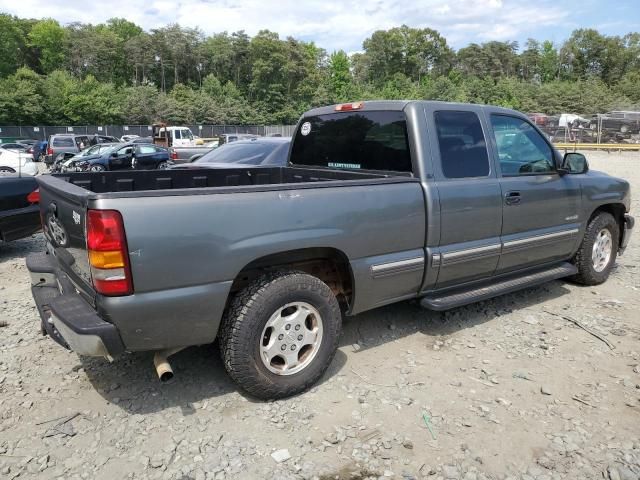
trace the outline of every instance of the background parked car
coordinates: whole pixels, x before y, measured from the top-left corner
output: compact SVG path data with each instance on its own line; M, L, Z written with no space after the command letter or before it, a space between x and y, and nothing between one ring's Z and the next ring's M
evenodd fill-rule
M631 134L640 132L640 112L632 111L612 111L602 114L597 114L592 117L589 126L592 130L597 130L600 123L601 130L615 131L625 134L629 133Z
M35 178L31 176L24 177L18 176L0 176L0 243L15 240L27 236L40 230L41 226L38 203L39 195L34 193L38 188Z
M223 145L204 155L200 158L191 163L180 165L172 168L235 168L245 166L286 166L289 147L291 141L291 137L262 137L249 140L242 140Z
M48 142L45 140L39 140L41 141L36 141L33 146L33 153L34 161L41 161L46 154Z
M55 161L59 154L63 153L65 154L70 153L69 157L79 152L85 148L91 145L90 138L88 135L62 134L56 134L49 137L47 152L47 154L44 161L49 165Z
M0 149L9 150L25 154L31 155L31 158L33 158L33 147L27 144L14 142L16 143L4 143L0 145Z
M63 157L55 161L51 170L54 172L59 172L78 171L82 170L75 164L97 158L107 151L112 151L114 147L121 146L123 142L117 142L115 143L103 143L91 146L92 147L87 148L70 158Z
M137 137L130 141L132 142L129 143L140 144L138 143L149 144L153 144L153 137Z
M125 142L126 143L130 142L135 139L141 137L138 135L132 134L128 134L126 135L122 135L122 137L120 139L121 142Z
M121 141L117 137L105 135L99 135L97 134L93 136L95 142L91 142L94 143L98 144L111 143L120 143Z
M127 169L137 169L141 170L156 169L164 169L170 167L172 163L169 158L169 152L165 148L149 144L139 144L129 143L115 145L110 148L91 158L75 162L76 167L81 170L98 172L103 171L111 171Z
M29 154L13 150L4 149L0 148L0 175L8 175L19 174L33 176L37 174L38 170L37 166L33 160L33 157Z
M219 146L219 140L216 139L195 147L173 147L169 148L170 156L173 161L177 163L191 162L203 156Z

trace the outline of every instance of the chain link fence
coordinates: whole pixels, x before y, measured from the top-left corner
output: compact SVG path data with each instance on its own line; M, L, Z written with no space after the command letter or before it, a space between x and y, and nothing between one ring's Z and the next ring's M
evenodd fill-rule
M54 134L72 133L82 135L106 135L120 138L124 135L135 135L146 137L151 135L151 125L85 125L83 126L0 126L0 139L9 139L13 141L17 139L23 139L46 140L50 136ZM273 125L269 126L261 125L185 125L196 135L202 138L211 138L226 134L250 134L262 136L292 136L295 125Z

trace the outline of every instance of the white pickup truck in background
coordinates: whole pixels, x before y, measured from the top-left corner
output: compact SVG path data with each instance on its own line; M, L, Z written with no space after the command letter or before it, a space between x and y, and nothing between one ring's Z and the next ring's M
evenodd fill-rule
M194 136L192 132L188 127L180 126L172 126L170 127L166 127L167 136L169 139L169 146L176 147L196 147L196 141ZM165 131L164 127L159 130L159 134L164 137Z

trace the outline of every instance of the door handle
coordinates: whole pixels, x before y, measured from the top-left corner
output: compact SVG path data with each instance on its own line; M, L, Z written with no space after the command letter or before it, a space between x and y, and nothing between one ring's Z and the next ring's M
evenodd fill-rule
M519 191L509 191L505 196L505 203L508 205L516 205L520 203L521 201L521 195Z

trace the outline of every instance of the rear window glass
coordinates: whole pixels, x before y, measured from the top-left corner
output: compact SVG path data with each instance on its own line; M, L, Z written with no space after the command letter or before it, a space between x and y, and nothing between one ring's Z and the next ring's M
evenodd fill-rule
M74 147L75 145L73 138L69 137L54 137L53 142L52 141L53 146L66 147Z
M434 114L437 131L443 175L450 178L484 177L489 175L489 163L485 139L478 116L474 112L451 111L438 111Z
M409 150L405 114L398 111L370 111L368 112L341 112L305 118L297 131L293 141L293 146L290 160L292 164L341 169L355 169L412 172L412 168Z

